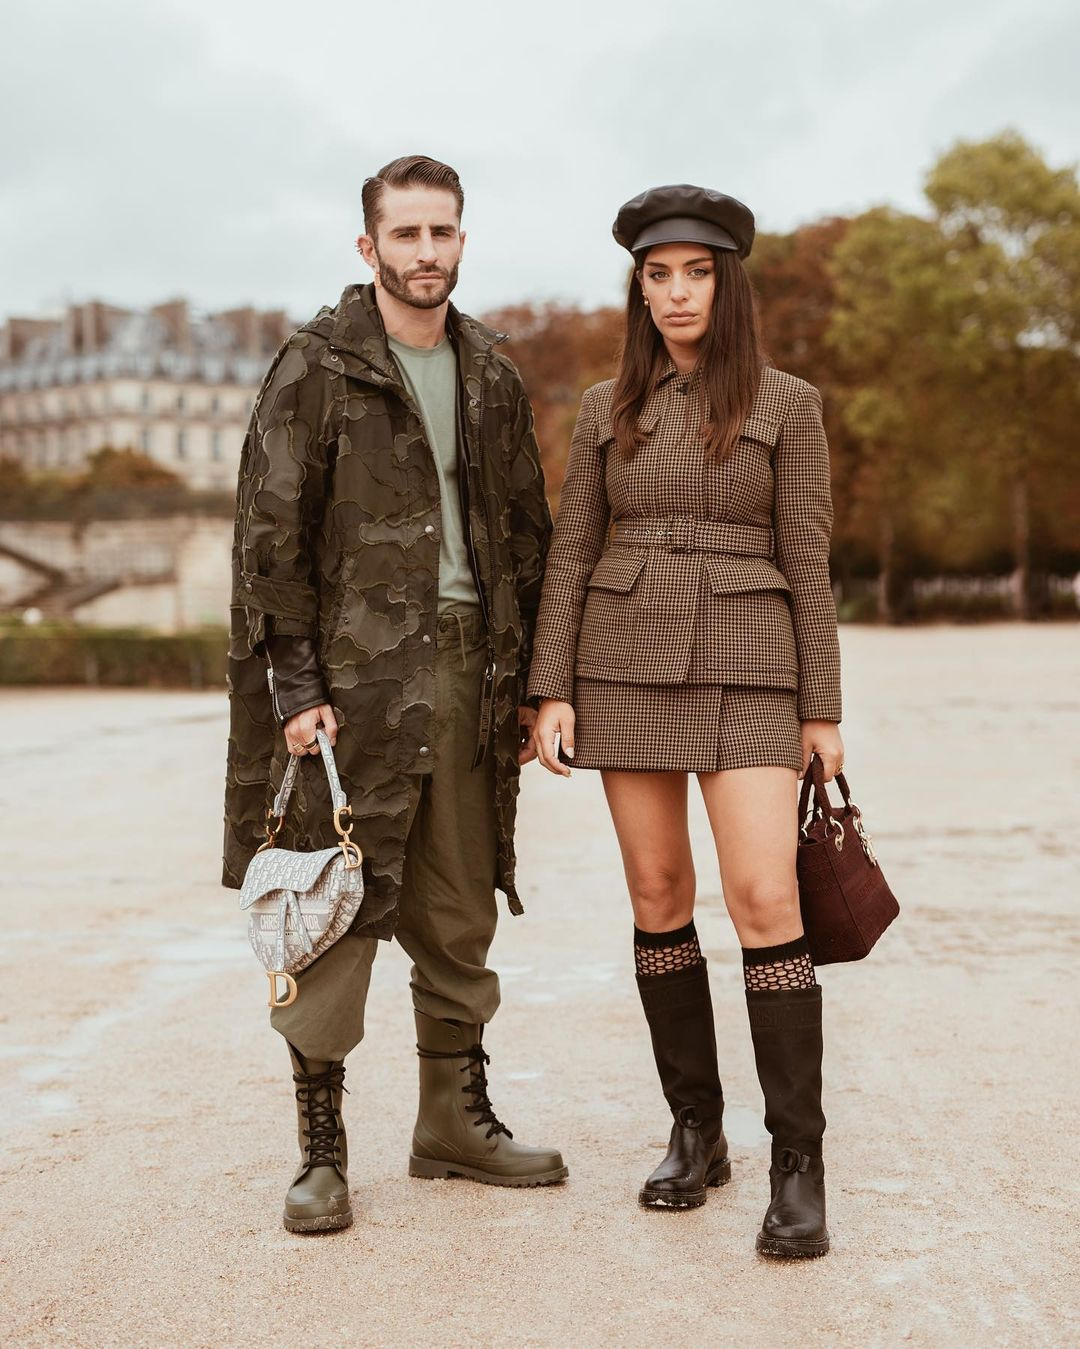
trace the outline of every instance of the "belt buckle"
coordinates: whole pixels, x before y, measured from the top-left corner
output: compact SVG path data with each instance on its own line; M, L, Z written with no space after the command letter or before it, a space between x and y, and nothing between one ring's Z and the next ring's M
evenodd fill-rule
M693 521L685 519L678 519L665 531L668 542L669 551L676 553L684 553L691 550L693 537Z

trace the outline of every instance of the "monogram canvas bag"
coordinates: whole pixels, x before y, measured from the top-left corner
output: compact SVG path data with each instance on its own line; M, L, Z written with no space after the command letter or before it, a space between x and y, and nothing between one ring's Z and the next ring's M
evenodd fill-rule
M273 804L267 812L267 838L249 861L240 892L239 907L248 914L249 940L270 981L269 1006L287 1006L296 1000L298 990L294 975L308 966L349 929L364 896L360 848L349 840L353 823L343 824L342 815L352 817L326 733L319 728L316 733L331 792L335 829L341 839L338 845L309 853L274 847L301 763L309 755L292 755ZM279 996L280 979L286 983L286 996Z

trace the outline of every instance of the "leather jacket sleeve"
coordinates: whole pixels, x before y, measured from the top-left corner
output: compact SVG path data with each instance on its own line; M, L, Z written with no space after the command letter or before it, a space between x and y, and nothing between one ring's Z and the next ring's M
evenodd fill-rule
M267 661L273 708L279 725L283 725L292 717L301 712L330 702L329 692L317 658L314 638L275 633L271 620L267 625L264 649Z

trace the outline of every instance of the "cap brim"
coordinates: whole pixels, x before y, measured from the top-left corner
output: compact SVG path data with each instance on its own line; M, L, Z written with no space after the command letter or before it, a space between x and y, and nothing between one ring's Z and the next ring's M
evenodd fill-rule
M714 247L738 252L738 244L730 233L713 223L695 217L669 217L651 223L634 239L629 251L635 254L643 249L667 243L700 243Z

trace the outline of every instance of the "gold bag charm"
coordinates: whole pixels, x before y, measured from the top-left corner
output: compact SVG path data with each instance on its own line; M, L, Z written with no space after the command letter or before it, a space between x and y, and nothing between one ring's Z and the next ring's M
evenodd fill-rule
M298 993L298 989L296 981L291 974L283 971L267 971L266 974L269 981L269 996L267 1005L272 1008L288 1006L296 1000ZM283 998L279 997L279 988L277 983L278 979L285 979L287 988L287 996Z

